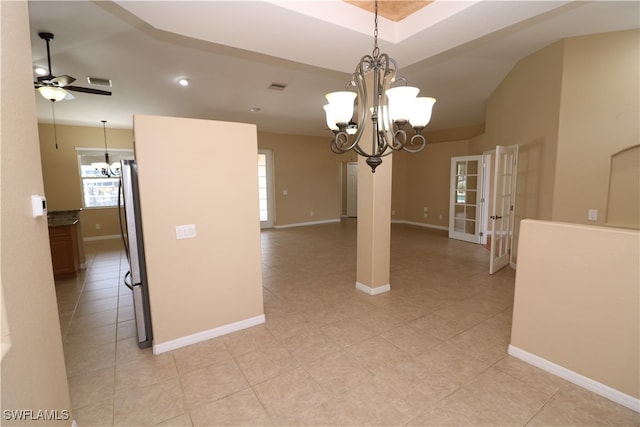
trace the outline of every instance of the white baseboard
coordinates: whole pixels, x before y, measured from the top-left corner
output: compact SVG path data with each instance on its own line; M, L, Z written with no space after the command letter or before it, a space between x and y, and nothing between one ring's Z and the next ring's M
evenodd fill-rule
M508 354L530 364L588 390L593 392L614 402L640 413L640 399L634 397L594 380L549 361L512 345L508 346Z
M120 239L121 235L119 234L115 234L117 235L106 235L87 237L83 237L83 241L87 242L88 241L108 240L111 239Z
M372 288L359 282L356 282L355 287L359 290L369 295L373 296L387 292L388 292L392 289L391 288L390 284L388 284L374 288Z
M261 324L265 323L265 314L258 316L208 330L169 341L158 344L153 343L153 354L155 355L204 341L214 338Z
M281 225L277 225L273 228L278 229L297 227L315 225L325 224L332 223L338 223L341 221L338 217L337 219L322 220L318 221L306 222L289 224Z
M449 229L448 227L444 226L440 226L436 225L417 222L412 221L400 220L393 220L390 222L398 224L405 224L423 227L427 228L431 228L441 230L448 231Z

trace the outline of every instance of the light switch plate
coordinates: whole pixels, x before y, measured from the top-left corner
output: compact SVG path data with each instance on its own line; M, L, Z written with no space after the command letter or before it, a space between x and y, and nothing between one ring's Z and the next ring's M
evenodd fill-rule
M187 225L182 225L176 226L176 239L183 239L192 238L196 237L196 229L195 224L189 224Z

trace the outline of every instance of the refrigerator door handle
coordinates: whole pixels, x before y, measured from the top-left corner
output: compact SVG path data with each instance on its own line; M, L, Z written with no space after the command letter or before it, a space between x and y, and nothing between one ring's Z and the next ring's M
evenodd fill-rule
M125 286L129 288L131 290L133 290L133 285L131 282L131 274L128 270L124 277L123 281ZM128 278L129 280L129 281L127 280Z

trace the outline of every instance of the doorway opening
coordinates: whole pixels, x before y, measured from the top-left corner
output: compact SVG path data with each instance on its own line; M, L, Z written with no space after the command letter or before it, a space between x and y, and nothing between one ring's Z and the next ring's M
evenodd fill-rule
M352 218L357 217L357 206L358 166L358 162L348 162L347 165L347 184L346 207L346 216Z
M489 273L493 274L513 261L512 247L514 238L514 226L518 146L514 145L508 147L498 146L493 150L482 155L453 157L451 161L450 184L449 237L477 244L484 244L490 252Z

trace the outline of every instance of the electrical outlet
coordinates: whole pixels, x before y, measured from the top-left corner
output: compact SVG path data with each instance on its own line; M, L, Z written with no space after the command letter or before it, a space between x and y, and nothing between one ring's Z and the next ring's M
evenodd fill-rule
M102 229L101 228L101 224L97 223L95 225L95 229L98 230Z
M598 217L598 210L596 209L589 209L588 212L588 220L593 221L597 221Z
M314 215L314 211L310 211L310 216L313 217Z

